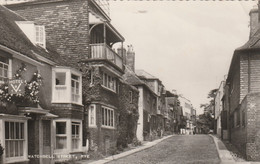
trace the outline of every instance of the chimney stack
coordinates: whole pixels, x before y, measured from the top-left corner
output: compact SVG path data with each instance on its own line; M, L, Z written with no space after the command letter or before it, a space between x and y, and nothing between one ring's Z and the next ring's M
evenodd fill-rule
M259 28L259 24L260 20L259 22L260 16L259 18L260 13L259 15L259 9L258 11L259 6L259 2L258 4L258 7L257 6L253 6L255 7L250 11L249 16L250 14L250 34L249 39L253 36L258 29Z
M129 68L130 66L130 68L134 73L135 71L135 53L133 49L133 46L132 45L128 45L128 47L126 55L126 64Z
M127 49L123 48L123 45L122 48L118 48L117 51L118 54L121 55L122 55L123 63L125 66L126 64L126 50Z

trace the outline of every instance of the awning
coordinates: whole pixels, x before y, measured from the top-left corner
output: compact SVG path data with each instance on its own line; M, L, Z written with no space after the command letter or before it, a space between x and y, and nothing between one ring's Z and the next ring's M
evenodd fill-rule
M42 118L49 119L56 118L59 116L49 113L49 110L47 110L43 109L38 103L37 107L19 107L19 112L23 113L36 114L41 115Z

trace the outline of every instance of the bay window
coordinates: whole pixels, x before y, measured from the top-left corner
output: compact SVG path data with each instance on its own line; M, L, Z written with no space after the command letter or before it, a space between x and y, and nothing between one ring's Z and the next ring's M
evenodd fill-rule
M52 103L72 103L82 105L82 90L81 92L82 84L82 77L81 72L75 70L70 68L64 67L56 67L58 68L53 68L53 77L52 75L53 82L52 101Z
M102 126L107 127L114 127L114 109L109 108L105 107L102 106L101 110L102 109L101 115L102 113Z

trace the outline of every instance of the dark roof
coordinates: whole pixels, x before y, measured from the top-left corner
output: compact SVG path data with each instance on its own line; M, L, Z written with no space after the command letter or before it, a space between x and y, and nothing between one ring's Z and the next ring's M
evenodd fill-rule
M43 48L39 46L34 45L27 37L15 22L16 21L28 21L14 12L1 5L0 6L0 44L24 55L35 60L40 61L36 56L35 53L39 55L57 63L62 63L60 57L56 51L52 49L48 43L46 43L46 50Z
M136 86L143 86L147 89L153 94L156 96L156 94L151 90L149 86L140 79L138 77L128 66L125 66L125 74L122 76L125 81L131 85Z
M159 79L147 72L143 70L136 70L135 73L136 73L138 77L143 77L141 78L148 79L159 80Z
M123 75L123 79L127 82L132 85L145 85L145 83L141 80L140 80L136 74L129 68L127 67L129 66L125 66L125 74Z
M248 50L259 49L260 47L260 41L259 43L260 37L260 29L258 29L252 36L247 43L246 43L242 46L236 49L236 51Z

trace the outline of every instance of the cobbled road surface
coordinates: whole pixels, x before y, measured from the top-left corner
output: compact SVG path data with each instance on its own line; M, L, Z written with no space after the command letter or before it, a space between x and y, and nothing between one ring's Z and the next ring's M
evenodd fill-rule
M174 136L167 139L150 148L136 153L125 157L120 159L109 162L109 164L216 164L220 163L216 147L213 140L210 136L206 135L177 135L179 136Z

